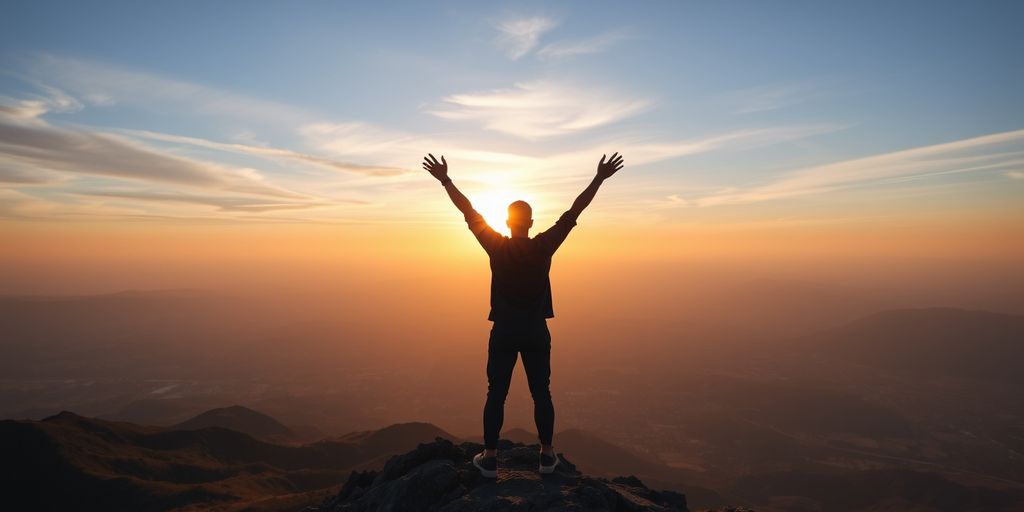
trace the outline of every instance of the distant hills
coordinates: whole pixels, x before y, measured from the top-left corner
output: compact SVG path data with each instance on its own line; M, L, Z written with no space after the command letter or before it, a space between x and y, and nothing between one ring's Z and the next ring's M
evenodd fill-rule
M453 440L458 438L431 423L419 422L410 422L391 425L377 430L362 431L350 433L333 439L342 442L357 444L375 449L382 452L393 451L396 447L407 446L410 439L434 439L438 437Z
M66 411L40 421L0 421L0 478L9 490L5 500L39 510L70 509L88 502L90 508L109 510L171 510L198 506L228 509L291 510L320 502L348 478L353 469L387 468L388 458L419 444L457 438L430 423L395 424L378 430L357 432L300 446L280 444L253 437L286 437L294 433L274 418L238 405L210 410L171 428L152 427L83 417ZM567 430L560 439L582 457L600 461L602 456L632 460L641 467L649 463L583 432ZM618 481L608 488L642 504L656 498L665 500L662 504L685 503L681 495L652 492L635 479ZM571 485L604 487L609 484L582 478L568 464L564 470ZM607 459L591 465L603 477L616 460ZM515 457L536 456L536 447L526 450ZM679 510L654 507L635 510Z
M253 410L245 407L236 405L222 408L212 409L171 427L172 430L197 430L210 427L220 427L244 433L258 439L285 441L294 440L297 436L295 432L268 415Z
M323 491L344 482L351 469L434 439L442 430L429 424L396 425L374 433L295 446L271 443L241 432L213 425L191 430L145 426L87 418L67 411L40 421L0 421L0 481L4 482L7 503L22 503L38 510L72 509L89 503L90 508L104 510L167 510L193 505L234 507L241 506L279 510L293 509L321 500ZM213 423L223 420L249 428L258 427L263 431L280 432L283 425L269 417L243 408L231 407L203 413L186 424Z
M878 309L872 301L847 299L842 290L797 289L768 282L722 292L720 316L737 320L733 333L770 331L773 335L722 344L701 338L710 331L663 328L656 343L642 344L653 331L636 331L637 347L623 342L615 331L607 334L613 346L637 356L631 361L593 349L594 360L557 366L560 425L583 426L557 432L555 443L587 477L637 476L647 487L685 492L691 506L742 505L763 511L832 510L1024 511L1024 372L1024 316L952 308ZM293 511L333 496L353 471L380 471L391 457L438 438L467 442L430 423L403 423L337 436L361 425L384 425L406 416L444 418L444 425L467 430L477 423L482 374L462 371L472 355L398 367L388 358L357 359L372 347L346 326L318 331L301 322L276 331L240 322L259 315L203 293L130 293L78 298L0 298L0 324L6 328L0 348L0 403L4 416L37 419L66 408L88 414L61 413L39 421L0 421L0 479L10 502L41 510L81 507L84 502L111 510L161 510L187 507ZM516 424L529 424L529 396L511 399ZM501 437L527 446L537 442L534 433L512 428ZM716 346L714 358L697 355L700 346ZM371 490L372 483L354 481L355 489Z
M893 371L904 375L949 378L959 378L1024 384L1024 372L1019 371L1024 360L1024 316L948 308L927 308L883 311L839 327L810 336L807 341L813 344L812 350L825 357Z

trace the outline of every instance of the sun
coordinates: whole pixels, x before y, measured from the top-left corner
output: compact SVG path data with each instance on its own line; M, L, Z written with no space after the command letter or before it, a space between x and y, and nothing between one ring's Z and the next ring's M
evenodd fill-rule
M484 218L493 229L500 233L508 234L509 230L506 224L508 205L517 200L527 201L532 206L536 208L531 194L513 190L499 190L474 195L471 199L473 206Z

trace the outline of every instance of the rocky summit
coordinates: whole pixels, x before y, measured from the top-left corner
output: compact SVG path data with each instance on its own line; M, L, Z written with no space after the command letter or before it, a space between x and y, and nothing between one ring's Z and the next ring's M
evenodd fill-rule
M306 508L305 512L415 511L687 511L685 496L676 492L651 490L635 477L620 477L609 480L585 476L561 453L562 462L553 474L543 475L538 473L538 447L503 441L499 448L499 474L496 480L483 478L471 462L473 455L482 450L482 446L475 443L455 444L439 437L433 442L419 445L415 450L391 458L380 471L354 471L338 494L328 498L319 506Z

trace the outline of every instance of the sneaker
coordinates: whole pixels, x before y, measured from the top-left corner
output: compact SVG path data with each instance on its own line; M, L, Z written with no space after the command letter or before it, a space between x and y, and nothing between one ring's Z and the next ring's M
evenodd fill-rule
M560 458L555 454L549 455L542 453L540 455L539 472L542 474L551 474L560 463Z
M490 478L497 478L497 458L493 456L488 457L484 455L484 451L475 455L473 459L473 464L480 472L483 477Z

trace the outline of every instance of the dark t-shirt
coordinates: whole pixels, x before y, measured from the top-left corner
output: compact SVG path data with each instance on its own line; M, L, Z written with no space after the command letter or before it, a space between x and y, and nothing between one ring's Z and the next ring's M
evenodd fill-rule
M488 320L524 320L554 317L553 311L549 275L552 256L576 224L576 216L570 211L565 212L551 228L531 238L510 238L494 231L479 213L474 210L464 215L468 226L489 256L492 274L491 285L491 307Z

